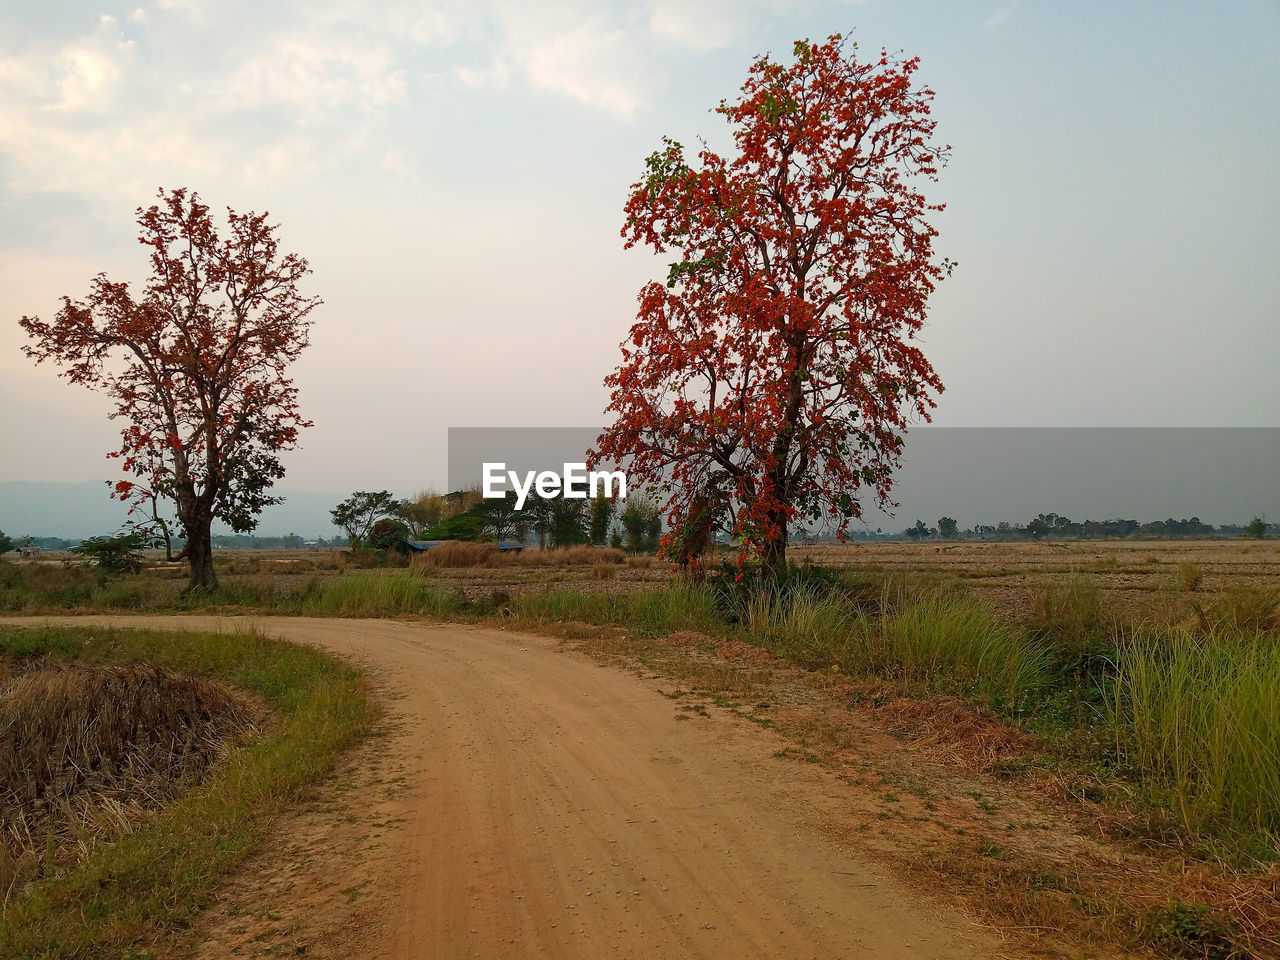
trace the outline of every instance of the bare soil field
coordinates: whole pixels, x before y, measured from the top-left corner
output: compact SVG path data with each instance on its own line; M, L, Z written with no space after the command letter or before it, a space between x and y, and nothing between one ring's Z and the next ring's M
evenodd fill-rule
M1280 540L1236 540L964 541L821 543L809 546L794 544L788 549L791 563L810 562L873 578L900 577L913 581L960 582L1010 619L1026 620L1047 585L1082 576L1102 589L1107 607L1124 621L1167 624L1191 620L1204 597L1238 587L1280 590ZM662 585L672 573L672 564L643 556L608 564L515 563L486 567L428 567L416 562L409 567L443 585L457 588L473 601L535 592L562 585L586 591L624 592ZM322 550L220 550L214 557L221 581L228 586L270 584L283 591L294 590L312 578L334 576L353 565L345 551L329 548ZM179 594L185 585L185 564L150 566L143 575ZM59 563L66 557L46 553L31 563ZM733 560L734 553L722 545L716 560Z
M1280 590L1280 541L1230 540L979 542L970 541L913 543L905 542L826 544L790 547L789 556L793 562L811 562L878 577L892 574L913 580L960 581L1010 619L1024 619L1033 611L1038 597L1047 586L1080 575L1102 588L1107 606L1126 621L1168 623L1195 618L1194 606L1206 595L1240 586Z

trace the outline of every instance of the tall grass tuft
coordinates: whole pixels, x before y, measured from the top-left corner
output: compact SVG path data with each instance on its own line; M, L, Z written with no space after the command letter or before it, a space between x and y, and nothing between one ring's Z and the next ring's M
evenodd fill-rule
M1055 655L1082 679L1095 679L1106 671L1114 655L1114 628L1106 609L1101 588L1095 579L1078 572L1047 584L1040 592L1030 625L1035 635L1051 644Z
M626 626L648 636L663 636L679 630L690 630L711 634L724 632L728 627L716 604L712 591L707 587L683 581L672 581L667 587L637 591L627 595Z
M300 613L347 617L376 617L409 614L446 618L456 615L467 607L466 599L459 591L447 589L424 578L403 573L386 575L370 572L349 572L340 577L316 582L300 597L292 598Z
M517 618L538 624L571 621L622 626L647 636L662 636L678 630L693 630L705 632L723 632L727 626L716 608L711 591L704 587L682 582L672 582L668 586L625 593L591 592L573 589L563 589L527 594L514 598L511 608Z
M876 618L864 618L862 633L867 671L884 677L928 681L947 680L964 691L985 694L997 707L1022 711L1032 695L1052 682L1053 658L1043 642L1036 640L1020 627L1004 622L975 600L956 594L938 594L902 604Z
M753 641L811 670L835 664L847 672L862 672L866 665L862 646L855 635L855 616L848 603L836 594L804 588L791 592L760 593L748 600L738 620Z
M573 621L602 625L622 622L622 596L604 592L588 592L577 589L559 589L521 595L512 599L511 610L517 618L536 624Z
M1209 832L1248 832L1280 837L1280 644L1266 637L1219 633L1198 637L1186 631L1162 637L1135 635L1122 641L1112 706L1118 756L1144 779L1172 788L1175 811L1183 827L1195 834Z
M1194 563L1184 562L1179 564L1177 575L1177 589L1182 592L1194 592L1200 589L1204 579L1203 569Z
M1253 633L1280 633L1280 590L1246 585L1236 585L1214 594L1200 615L1210 632L1255 634Z

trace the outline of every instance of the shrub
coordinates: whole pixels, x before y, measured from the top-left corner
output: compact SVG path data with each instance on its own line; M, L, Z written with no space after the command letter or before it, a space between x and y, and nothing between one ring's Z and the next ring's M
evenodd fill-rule
M1266 536L1271 525L1260 516L1256 516L1244 527L1243 536L1255 539L1262 539Z
M154 542L154 537L141 530L135 530L125 534L120 534L113 537L96 537L87 539L77 546L71 548L70 552L90 558L101 568L113 572L137 573L144 566L144 559L138 551L145 549Z
M425 539L440 540L476 541L483 539L485 522L483 518L471 513L464 513L443 520L433 525L427 532Z
M384 517L373 524L363 544L373 550L403 550L405 542L410 538L410 531L408 526L404 521L388 517Z
M1147 923L1146 940L1164 955L1209 960L1232 960L1244 955L1236 946L1225 924L1215 916L1212 908L1204 904L1187 904L1178 902L1161 909Z

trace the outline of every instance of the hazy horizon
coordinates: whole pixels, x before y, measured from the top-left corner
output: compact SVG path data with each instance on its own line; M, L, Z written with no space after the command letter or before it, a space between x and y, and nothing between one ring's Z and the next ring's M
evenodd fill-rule
M933 526L941 515L956 518L961 529L1004 521L1022 525L1040 513L1056 512L1076 521L1122 518L1143 521L1196 518L1215 526L1247 523L1254 515L1280 520L1280 429L1058 428L930 428L910 433L894 496L901 505L891 515L868 505L863 521L850 529L899 533L918 518ZM125 518L125 507L108 499L105 482L55 483L0 481L0 529L8 534L74 538L113 532ZM557 469L565 462L577 462L596 431L590 428L516 430L486 429L450 430L450 490L478 486L479 465L497 449L512 469ZM353 490L302 490L285 484L278 491L287 503L264 510L257 536L281 536L294 532L305 538L336 535L328 511ZM398 497L414 496L422 487L388 487L377 483L360 489L389 489ZM230 533L227 527L215 524L215 532Z

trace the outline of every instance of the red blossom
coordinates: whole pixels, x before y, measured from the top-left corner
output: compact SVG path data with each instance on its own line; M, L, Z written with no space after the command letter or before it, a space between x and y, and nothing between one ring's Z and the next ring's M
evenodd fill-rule
M622 362L606 380L613 420L592 456L626 463L633 479L654 487L669 479L673 491L665 507L674 533L663 545L668 554L688 548L691 527L724 522L748 552L762 553L773 570L784 562L788 527L798 522L832 521L842 536L866 497L887 505L908 422L928 419L942 384L914 339L925 322L927 298L952 264L935 262L929 212L942 210L919 191L945 163L950 148L933 145L932 91L912 85L919 60L889 57L860 63L852 46L836 36L821 44L797 43L789 66L762 56L753 63L739 99L717 108L731 126L737 153L726 159L705 146L691 163L680 144L670 140L648 159L646 175L631 187L622 234L626 247L641 246L674 257L666 283L650 283L640 290L638 319L622 347Z
M38 363L53 361L67 380L107 394L115 403L114 417L125 419L120 448L107 456L121 458L123 469L140 480L116 482L112 495L150 506L155 519L157 498L170 501L178 515L192 568L192 586L213 583L209 538L211 521L218 518L240 532L252 529L262 508L279 500L266 493L283 472L277 455L293 446L299 429L311 424L300 416L296 390L285 371L308 344L311 311L322 301L302 296L297 285L310 271L304 258L282 252L266 214L227 212L226 232L220 233L197 194L179 189L159 192L159 204L138 211L139 242L148 249L152 274L138 291L98 274L83 302L65 297L53 323L26 316L19 322L32 341L23 351Z

